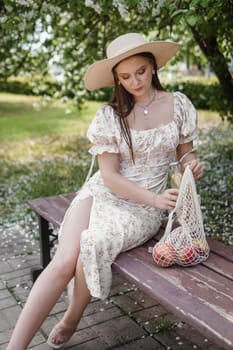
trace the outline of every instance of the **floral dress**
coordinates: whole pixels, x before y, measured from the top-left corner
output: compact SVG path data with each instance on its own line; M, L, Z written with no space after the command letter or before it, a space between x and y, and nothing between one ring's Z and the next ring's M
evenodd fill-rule
M80 251L86 282L92 296L103 299L107 297L110 291L112 279L111 265L119 253L140 245L155 235L161 225L161 210L129 200L111 192L104 184L100 171L97 171L84 185L73 200L65 215L65 219L80 201L91 196L93 199L88 228L81 233ZM192 141L196 135L196 112L190 100L183 94L176 91L173 95L174 105L173 120L156 128L145 130L131 130L131 134L135 159L133 163L129 149L121 134L119 122L112 108L107 105L100 108L97 112L87 132L87 136L93 145L88 152L95 156L104 152L118 153L120 157L120 173L127 178L140 186L156 193L160 193L166 190L169 165L173 159L178 145Z

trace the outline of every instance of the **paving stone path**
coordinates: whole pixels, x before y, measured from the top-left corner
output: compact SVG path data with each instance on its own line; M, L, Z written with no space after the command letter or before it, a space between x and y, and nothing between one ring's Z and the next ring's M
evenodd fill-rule
M206 338L168 312L154 300L146 295L119 275L114 273L111 294L106 301L92 300L86 310L77 331L67 345L66 349L87 350L105 350L109 349L120 350L189 350L193 349L206 350L221 350L215 346ZM37 229L34 222L29 225L10 224L0 227L0 349L5 350L16 321L32 286L30 273L31 269L39 264L39 244L34 235ZM46 339L51 329L61 318L68 304L67 292L64 292L59 301L47 318L31 343L29 348L35 350L47 350L51 349L46 345Z

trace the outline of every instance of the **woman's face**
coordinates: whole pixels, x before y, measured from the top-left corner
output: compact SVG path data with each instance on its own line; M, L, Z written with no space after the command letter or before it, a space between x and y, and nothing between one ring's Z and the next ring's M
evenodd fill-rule
M152 79L153 64L146 58L142 56L138 55L137 56L133 56L126 59L121 62L117 65L116 70L117 77L125 89L130 93L135 96L135 100L140 100L147 99L151 96L152 84L151 85Z

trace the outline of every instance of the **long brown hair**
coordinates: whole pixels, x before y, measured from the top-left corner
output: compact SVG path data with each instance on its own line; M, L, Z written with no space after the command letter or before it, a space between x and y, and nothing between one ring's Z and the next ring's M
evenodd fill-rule
M113 67L112 71L114 79L115 87L112 97L109 104L114 110L119 119L120 124L121 132L130 150L133 162L134 162L134 157L132 143L131 134L129 126L126 118L130 113L133 109L135 104L135 100L134 96L127 91L119 82L117 77L116 68L119 63ZM157 70L157 66L155 57L149 52L143 52L135 55L136 56L141 56L147 58L149 62L151 62L153 66L154 72L152 76L152 85L156 90L165 91L161 84L158 77Z

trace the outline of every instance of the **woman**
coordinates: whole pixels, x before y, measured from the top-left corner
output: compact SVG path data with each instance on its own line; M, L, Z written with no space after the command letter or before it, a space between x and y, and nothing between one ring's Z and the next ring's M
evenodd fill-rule
M99 171L86 182L73 201L66 214L60 229L60 236L58 248L52 261L36 281L18 321L7 349L25 350L33 337L69 282L74 276L74 284L70 304L61 321L54 327L48 339L48 344L57 349L62 347L72 336L91 297L107 298L111 287L111 264L119 253L143 243L155 235L160 226L161 211L165 209L170 210L174 208L179 190L172 188L166 190L169 165L176 154L178 160L187 153L183 169L189 164L197 180L203 175L203 166L190 151L193 147L192 142L196 135L196 113L192 104L186 96L180 93L170 93L163 90L156 73L177 51L179 47L176 43L157 41L149 43L138 33L130 33L118 37L108 46L107 53L108 58L95 63L89 67L84 78L86 87L91 90L114 85L115 88L111 102L99 109L88 130L87 136L93 145L89 153L98 157Z

